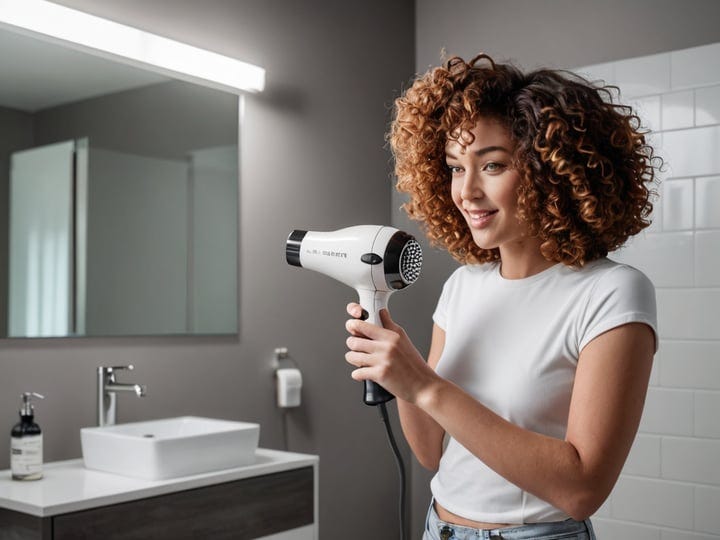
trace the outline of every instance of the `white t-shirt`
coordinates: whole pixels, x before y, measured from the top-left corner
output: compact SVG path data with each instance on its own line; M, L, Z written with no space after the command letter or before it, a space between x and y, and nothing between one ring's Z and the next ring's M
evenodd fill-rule
M625 323L638 322L649 324L657 336L655 295L652 283L637 269L601 258L576 270L560 263L526 279L508 280L501 276L498 263L462 266L445 283L433 320L446 333L445 344L436 369L440 375L456 384L497 414L520 427L560 439L565 437L573 382L580 352L594 337ZM433 496L447 510L468 519L484 522L517 524L565 520L567 514L504 479L451 437L431 484Z

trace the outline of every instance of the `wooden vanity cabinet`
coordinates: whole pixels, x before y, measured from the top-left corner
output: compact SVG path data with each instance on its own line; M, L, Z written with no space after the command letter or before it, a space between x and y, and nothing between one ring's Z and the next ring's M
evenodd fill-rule
M127 502L47 517L38 517L0 508L0 540L181 540L188 539L238 540L259 538L313 524L314 516L314 475L312 466L259 476Z

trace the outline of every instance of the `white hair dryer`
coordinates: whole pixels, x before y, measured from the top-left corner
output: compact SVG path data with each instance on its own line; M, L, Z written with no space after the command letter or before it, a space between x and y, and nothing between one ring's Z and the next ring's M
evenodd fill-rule
M393 227L373 225L360 225L329 232L294 230L289 236L286 243L286 259L289 264L321 272L357 290L360 304L367 313L367 321L380 326L379 310L386 308L390 294L415 282L419 277L422 265L422 250L418 242L410 235ZM364 402L369 405L377 405L391 400L394 396L373 381L365 381Z

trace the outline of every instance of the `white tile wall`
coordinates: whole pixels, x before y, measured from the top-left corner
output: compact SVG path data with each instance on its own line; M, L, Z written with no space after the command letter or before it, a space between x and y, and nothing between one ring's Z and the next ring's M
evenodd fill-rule
M633 107L637 115L641 118L643 127L655 132L660 131L663 112L660 95L650 96L628 100L628 104Z
M717 540L717 535L704 534L690 533L682 531L665 529L665 530L660 531L660 540Z
M661 99L662 105L661 112L662 130L689 128L694 126L694 93L691 89L686 91L675 92L662 95Z
M705 88L698 88L695 92L695 121L697 126L700 126L720 123L720 86L716 86Z
M707 228L713 228L720 229L720 213L717 208L720 208L720 177L706 177L704 178L698 178L696 182L695 199L695 219L696 217L695 227L700 229Z
M642 96L658 94L671 90L671 71L670 56L666 54L659 54L644 57L625 60L616 62L614 66L614 81L625 97Z
M661 446L662 438L658 436L654 436L643 434L639 434L636 439L624 467L623 472L628 475L644 476L657 478L661 478Z
M694 235L695 237L695 284L699 287L720 287L720 250L717 249L720 244L720 230L710 230L708 231L696 231Z
M651 387L648 391L640 429L642 433L674 435L693 435L694 393L690 390L669 389Z
M718 83L720 71L720 44L712 44L703 46L669 52L671 76L671 85L672 89L699 87Z
M664 231L688 230L693 228L694 224L694 183L692 178L687 179L674 179L666 181L662 184L661 191L662 213L662 227Z
M582 68L578 71L620 86L622 98L633 106L651 132L648 139L667 163L661 177L660 200L655 202L654 224L612 257L642 269L656 285L660 342L639 433L613 493L594 518L598 538L618 540L720 540L720 43L701 47Z
M662 149L668 162L668 177L686 177L717 174L720 169L720 126L696 127L695 128L663 132Z
M608 539L631 538L634 540L661 540L660 531L656 528L634 523L625 523L614 520L598 519L594 519L593 522L595 531L597 538L603 540Z
M639 522L648 525L658 525L687 530L692 529L694 520L694 497L692 485L683 483L626 476L619 479L614 491L612 505L613 517L621 520Z
M705 437L720 440L720 400L720 392L707 392L697 391L695 394L695 415L694 435L698 437ZM720 451L718 451L718 456L720 459Z
M679 388L700 390L704 389L720 391L720 341L716 340L700 341L690 341L674 340L662 342L659 362L656 356L656 361L659 365L659 386L671 388ZM720 408L717 414L720 418Z
M638 237L620 251L610 257L631 265L643 271L653 282L656 286L671 287L690 287L694 285L693 274L694 251L695 247L693 232L672 232L661 234L650 233Z
M597 64L576 70L576 72L591 81L605 83L603 84L610 85L614 84L615 78L615 64L611 62L607 63Z
M697 487L695 497L695 516L696 530L702 532L717 534L720 529L720 489L709 487Z
M701 484L708 484L720 486L720 440L666 437L662 441L662 477L669 479Z
M718 336L718 329L720 325L720 288L663 289L658 287L656 291L660 339L675 339L717 340Z

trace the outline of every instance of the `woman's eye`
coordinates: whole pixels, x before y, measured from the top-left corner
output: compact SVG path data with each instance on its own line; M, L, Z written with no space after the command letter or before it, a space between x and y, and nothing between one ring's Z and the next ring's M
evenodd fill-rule
M451 174L456 174L462 171L462 168L458 166L450 165L448 163L447 167Z
M484 165L483 170L491 173L495 172L499 172L503 170L505 167L503 164L495 162L489 162Z

